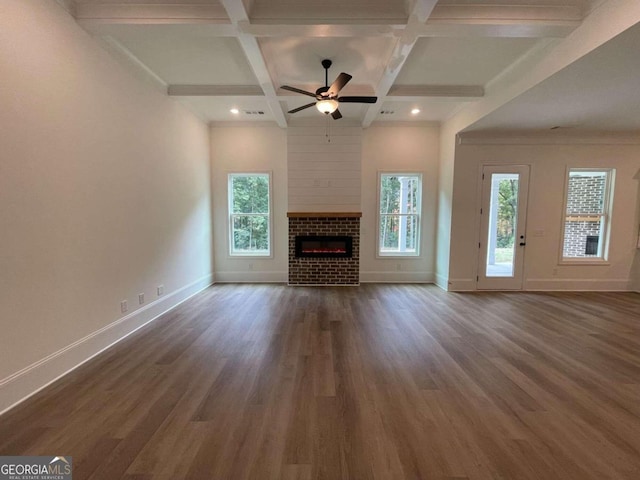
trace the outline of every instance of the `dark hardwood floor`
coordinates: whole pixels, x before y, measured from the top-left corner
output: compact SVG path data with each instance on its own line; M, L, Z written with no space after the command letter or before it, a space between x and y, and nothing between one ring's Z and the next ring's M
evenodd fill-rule
M501 293L451 294L432 286L368 285L350 288L294 288L278 285L218 285L200 294L0 418L0 455L68 455L74 458L74 479L144 480L157 479L390 479L524 479L541 480L640 479L640 295L629 293Z

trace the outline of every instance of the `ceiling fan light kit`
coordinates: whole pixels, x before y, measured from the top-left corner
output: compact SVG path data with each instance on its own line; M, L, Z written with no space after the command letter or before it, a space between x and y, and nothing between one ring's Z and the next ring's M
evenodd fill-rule
M321 100L316 103L316 108L322 113L326 114L330 114L337 110L339 105L338 101L331 99Z
M334 82L329 87L328 82L328 70L332 64L332 60L324 59L321 63L325 71L325 85L317 89L315 93L310 92L293 87L285 85L280 88L308 96L314 97L316 101L288 111L287 113L292 114L311 107L315 105L318 111L326 115L330 115L336 120L343 117L338 109L340 102L351 103L368 103L372 104L377 102L377 97L373 96L357 96L339 97L338 95L341 89L351 80L352 76L344 72L340 73Z

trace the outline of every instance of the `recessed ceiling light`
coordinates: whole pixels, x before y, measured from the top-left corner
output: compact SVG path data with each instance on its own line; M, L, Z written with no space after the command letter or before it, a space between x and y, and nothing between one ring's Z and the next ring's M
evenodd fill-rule
M420 109L416 108L414 108L411 110L411 114L415 115L419 113L420 113Z
M230 111L233 114L239 114L239 109L235 108L231 108Z

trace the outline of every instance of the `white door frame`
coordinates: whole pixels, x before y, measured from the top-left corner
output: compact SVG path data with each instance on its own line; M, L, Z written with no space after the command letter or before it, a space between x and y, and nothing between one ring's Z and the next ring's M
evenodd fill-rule
M526 242L526 223L529 183L530 169L529 165L506 164L508 165L482 165L481 183L480 234L476 289L481 290L522 290L524 281L524 257ZM518 176L518 203L516 217L516 227L514 245L514 255L512 268L506 267L505 271L498 273L494 271L488 274L488 259L490 255L489 246L490 240L489 236L491 220L495 221L495 209L491 210L491 199L496 197L492 191L492 176L501 174L514 174Z

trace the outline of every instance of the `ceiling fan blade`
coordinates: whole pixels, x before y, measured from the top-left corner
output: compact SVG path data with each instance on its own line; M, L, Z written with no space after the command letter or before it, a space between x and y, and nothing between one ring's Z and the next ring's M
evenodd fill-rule
M329 88L328 93L329 97L335 97L344 86L351 80L352 76L343 72L338 75L338 76Z
M309 92L293 87L285 85L280 87L281 89L290 91L317 98L317 94Z
M377 102L377 97L373 96L344 96L337 99L339 102L350 103L370 103L372 104Z
M332 118L335 120L342 118L342 115L338 109L335 110L335 111L331 113Z
M314 102L291 110L286 113L292 114L316 105L316 102Z

